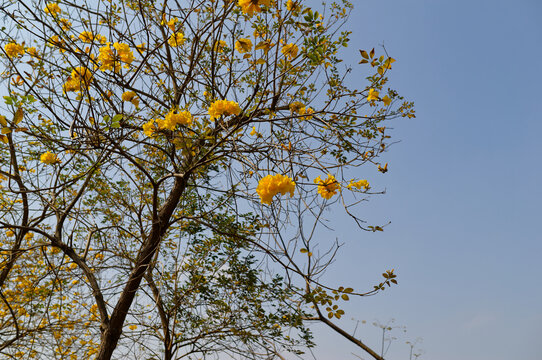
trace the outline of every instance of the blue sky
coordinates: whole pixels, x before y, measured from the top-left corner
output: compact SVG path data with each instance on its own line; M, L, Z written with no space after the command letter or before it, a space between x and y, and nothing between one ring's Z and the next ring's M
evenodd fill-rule
M396 331L398 339L392 343L386 360L408 359L407 340L423 337L424 359L447 360L537 360L542 359L542 280L542 236L540 231L542 190L542 161L540 98L542 43L542 3L538 1L464 1L387 0L383 1L356 1L348 28L354 32L349 50L351 62L359 60L357 49L370 49L384 43L389 54L396 59L391 75L391 86L416 103L417 119L400 119L391 124L393 139L400 140L383 158L391 170L385 175L367 170L366 176L374 187L386 188L387 194L374 197L358 211L374 223L392 221L383 234L361 233L347 220L335 219L335 234L344 244L341 260L329 276L337 281L348 282L358 289L364 289L378 280L383 269L396 268L400 285L377 296L352 302L342 323L347 329L354 329L352 318L369 321L356 333L372 346L380 348L379 331L369 323L396 318L396 324L407 326L406 336ZM357 359L352 353L370 359L340 338L327 332L318 333L316 359Z

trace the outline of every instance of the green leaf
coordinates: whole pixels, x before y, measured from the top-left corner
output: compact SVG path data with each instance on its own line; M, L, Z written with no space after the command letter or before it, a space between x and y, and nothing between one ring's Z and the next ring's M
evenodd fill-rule
M369 59L369 57L368 53L364 50L360 50L361 56L365 59Z

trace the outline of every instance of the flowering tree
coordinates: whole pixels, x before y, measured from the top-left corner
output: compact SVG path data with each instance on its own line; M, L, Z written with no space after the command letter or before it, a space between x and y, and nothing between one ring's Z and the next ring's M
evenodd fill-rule
M393 270L383 273L384 281L366 290L355 290L344 284L322 284L321 276L336 255L337 244L317 241L325 208L342 208L362 230L377 231L383 227L367 224L355 215L354 206L374 192L366 179L360 178L356 169L363 165L388 171L378 160L388 141L385 122L396 117L414 117L413 105L385 85L394 58L361 50L361 62L369 71L361 89L349 89L338 52L348 44L349 31L339 32L352 6L346 1L327 7L322 15L299 0L193 0L181 2L142 0L49 1L2 1L1 57L4 100L0 124L0 353L7 359L105 359L125 357L137 359L220 358L270 358L312 346L310 322L322 322L380 360L380 356L333 322L344 314L340 304L354 296L372 295L396 282Z

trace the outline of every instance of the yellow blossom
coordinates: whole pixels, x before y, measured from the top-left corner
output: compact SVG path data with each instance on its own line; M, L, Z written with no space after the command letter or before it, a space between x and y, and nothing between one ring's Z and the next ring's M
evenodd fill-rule
M113 52L113 51L109 45L108 45L101 47L99 50L98 60L101 64L99 69L103 71L111 70L116 71L120 70L119 69L120 64L116 61L115 60L115 56Z
M119 43L115 42L113 46L116 50L119 57L121 61L125 62L126 64L130 64L134 60L134 56L132 51L129 46L129 45L123 43Z
M387 96L389 95L385 95L382 99L382 100L386 106L389 106L391 103L391 99Z
M367 101L379 100L379 92L372 88L371 88L367 97Z
M286 7L288 11L296 12L300 10L300 6L296 1L288 0L286 4Z
M30 47L26 49L26 51L31 57L38 58L39 56L39 54L36 48L34 47Z
M63 87L65 92L75 91L73 92L81 91L81 89L88 89L93 78L92 72L88 68L81 66L82 67L77 67L72 70L71 75L66 82Z
M7 230L5 234L6 234L7 237L11 237L15 235L14 231L10 230Z
M133 330L137 329L137 325L129 325L129 329L132 330Z
M14 42L5 45L4 48L7 55L7 56L11 58L20 56L24 55L24 47L21 45Z
M139 107L139 99L134 91L127 91L122 94L121 98L123 101L130 102L136 107Z
M58 20L61 25L61 26L64 31L68 31L72 26L72 23L67 19L63 18Z
M173 47L175 47L179 46L183 44L185 40L184 38L184 34L180 32L176 32L170 36L168 40L168 44Z
M323 180L318 176L314 181L314 183L318 184L318 193L325 199L330 199L334 195L340 190L340 184L336 180L334 176L329 173L327 179Z
M223 100L217 100L211 104L208 111L210 116L210 119L213 120L220 117L220 116L237 115L241 112L241 110L237 102L233 101Z
M106 43L106 37L100 34L95 34L95 36L92 32L88 31L83 31L78 37L82 42L87 43L92 43L95 41L104 44Z
M153 137L156 131L156 129L154 125L156 120L152 119L148 122L142 125L142 128L145 135L149 137Z
M161 23L162 26L167 25L169 29L173 32L175 32L175 25L178 21L178 18L175 17L166 22L164 18Z
M235 44L235 46L236 50L240 53L245 53L251 50L252 48L252 43L250 39L242 38L238 40L237 40Z
M48 165L56 164L61 162L58 158L56 154L50 152L50 151L46 151L48 152L42 154L40 157L40 161L45 164Z
M368 181L363 179L362 180L354 181L353 178L347 186L347 187L350 191L354 187L358 189L361 189L362 187L366 190L367 190L371 187L370 186Z
M285 45L281 50L282 53L290 60L295 59L293 58L297 57L298 51L298 46L292 43Z
M298 101L293 101L289 106L289 108L292 114L304 114L305 112L305 105L302 103Z
M271 4L271 0L238 0L238 4L241 8L242 12L247 15L252 16L255 12L257 13L262 11L260 6L263 5L269 7Z
M224 40L217 40L214 45L213 50L216 52L223 52L224 46L225 48L227 44L226 43Z
M279 174L275 175L268 175L261 179L258 184L256 191L260 197L262 203L270 205L273 197L280 192L282 196L290 192L290 197L293 197L296 184L290 177Z
M34 236L34 233L30 232L26 233L26 234L24 238L26 240L32 240Z
M192 116L190 112L185 110L178 113L171 111L167 114L166 113L165 119L160 119L156 121L158 128L162 130L165 129L170 130L174 130L177 125L182 125L189 126L192 122Z
M57 3L48 3L44 9L44 12L54 17L54 16L58 15L61 11L61 10Z
M253 126L252 131L250 133L251 136L253 136L257 134L257 132L255 126Z

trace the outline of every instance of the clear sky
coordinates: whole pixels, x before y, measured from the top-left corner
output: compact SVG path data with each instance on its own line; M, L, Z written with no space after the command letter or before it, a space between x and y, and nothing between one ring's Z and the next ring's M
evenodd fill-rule
M335 219L336 236L344 243L342 261L335 264L335 272L330 277L361 290L375 284L383 270L395 267L400 285L377 296L352 302L341 324L351 330L355 324L350 318L369 321L356 333L374 347L380 348L379 331L369 324L376 320L385 322L392 318L407 328L406 337L397 330L398 339L393 342L386 358L392 360L408 359L409 348L404 341L422 337L423 359L444 360L542 360L542 235L540 230L542 191L541 93L542 81L542 4L539 0L493 1L384 0L380 1L354 1L355 8L348 27L354 32L349 50L353 63L359 60L357 49L370 49L384 43L390 56L397 59L391 74L391 86L416 103L417 119L398 119L393 124L393 139L400 140L383 158L391 170L385 175L367 170L366 176L373 185L387 189L386 195L374 197L359 210L368 219L377 223L391 222L384 233L360 233L349 220ZM316 339L321 346L314 352L318 360L359 359L352 352L369 360L368 355L349 346L348 342L327 332Z

